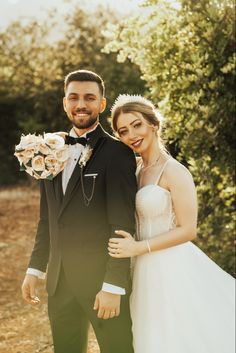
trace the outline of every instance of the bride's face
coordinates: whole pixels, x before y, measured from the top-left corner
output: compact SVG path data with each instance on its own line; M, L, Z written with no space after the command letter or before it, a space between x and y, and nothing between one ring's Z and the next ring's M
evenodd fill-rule
M117 120L117 131L119 135L121 141L128 146L134 151L141 154L151 147L153 143L156 138L155 131L155 127L147 122L141 113L137 112L130 112L128 113L121 113Z

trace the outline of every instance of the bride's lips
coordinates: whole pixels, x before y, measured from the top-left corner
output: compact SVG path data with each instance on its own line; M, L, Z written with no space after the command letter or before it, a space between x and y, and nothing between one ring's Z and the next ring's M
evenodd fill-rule
M141 146L143 139L140 139L131 144L134 148L137 148Z

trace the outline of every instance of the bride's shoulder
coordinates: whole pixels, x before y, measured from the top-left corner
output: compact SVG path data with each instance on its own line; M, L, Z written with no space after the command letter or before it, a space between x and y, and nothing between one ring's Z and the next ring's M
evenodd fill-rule
M184 180L191 178L192 180L192 176L189 170L181 163L174 158L172 157L170 157L167 162L166 165L164 172L165 172L165 176L170 180L173 180L177 178L181 178Z

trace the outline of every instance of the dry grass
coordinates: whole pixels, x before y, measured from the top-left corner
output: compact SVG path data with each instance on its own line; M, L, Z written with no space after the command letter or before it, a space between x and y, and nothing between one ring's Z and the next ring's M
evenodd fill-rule
M51 336L47 314L46 295L43 281L39 291L42 304L37 308L28 306L22 299L20 289L22 280L26 269L34 238L38 218L39 198L37 190L24 187L18 187L16 188L0 189L0 353L34 353L38 352L49 353L53 352ZM88 353L99 353L99 351L96 340L91 330L90 336Z

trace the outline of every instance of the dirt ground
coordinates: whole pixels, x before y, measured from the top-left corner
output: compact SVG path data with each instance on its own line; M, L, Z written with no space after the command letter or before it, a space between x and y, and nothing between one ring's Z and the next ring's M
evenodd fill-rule
M0 353L53 353L52 343L47 313L47 299L44 287L44 282L42 281L39 291L41 302L40 307L32 307L26 304L21 297L20 287L26 269L34 238L38 216L39 202L38 190L24 187L0 189ZM88 353L99 353L99 349L92 330L90 333Z

